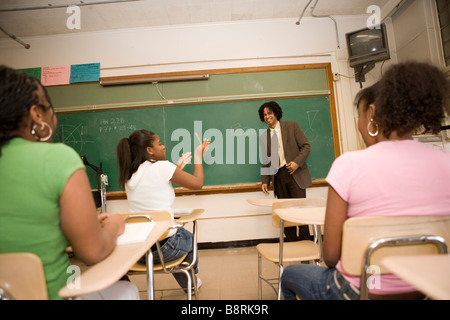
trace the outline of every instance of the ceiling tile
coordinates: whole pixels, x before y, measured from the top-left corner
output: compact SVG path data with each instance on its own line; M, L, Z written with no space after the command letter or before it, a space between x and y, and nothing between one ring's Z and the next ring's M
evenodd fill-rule
M66 27L66 22L69 16L64 8L1 12L6 8L19 8L43 6L47 8L50 4L54 6L64 4L80 3L82 1L72 0L0 0L0 25L11 34L20 37L106 30L154 26L180 25L202 23L220 23L236 21L263 19L292 18L298 19L309 0L145 0L80 6L81 10L81 30L71 30ZM369 5L376 5L383 7L389 0L318 0L314 13L321 15L342 15L365 14ZM97 3L102 0L84 0L84 5L94 1ZM310 8L306 9L304 16L310 16ZM0 33L0 38L6 38L6 34ZM313 0L310 6L317 0Z

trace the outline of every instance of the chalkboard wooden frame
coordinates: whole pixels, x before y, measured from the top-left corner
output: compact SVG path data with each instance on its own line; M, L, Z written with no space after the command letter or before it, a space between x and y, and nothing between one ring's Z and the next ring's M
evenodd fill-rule
M288 65L280 66L256 67L226 69L204 70L166 73L147 75L116 77L110 77L106 79L134 79L144 77L161 77L200 74L208 73L211 75L222 75L253 72L263 72L289 70L325 69L327 80L327 92L317 92L303 93L301 96L296 94L285 96L273 93L273 96L267 95L263 97L252 97L246 96L238 97L215 97L215 100L206 101L203 103L220 102L225 102L230 100L237 101L280 99L286 98L326 96L329 100L330 108L331 126L333 141L335 158L340 155L340 150L337 120L337 115L333 82L331 67L330 63L320 63L318 64ZM202 194L233 193L260 191L260 184L256 183L241 184L210 186L206 186L201 190L195 191L178 188L175 191L177 196L183 195ZM92 110L112 110L121 109L123 104L115 105L107 105L68 107L56 108L57 113L88 112ZM167 101L151 102L144 102L138 105L134 104L124 106L127 108L143 108L167 106ZM108 199L125 199L126 195L124 191L111 191L107 193ZM328 185L324 179L317 179L313 181L313 187L319 187ZM200 103L197 99L195 102L183 101L179 102L180 105L199 104Z

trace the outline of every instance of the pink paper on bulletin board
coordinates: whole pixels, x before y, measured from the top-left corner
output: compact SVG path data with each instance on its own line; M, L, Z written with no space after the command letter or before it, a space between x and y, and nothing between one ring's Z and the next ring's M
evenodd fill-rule
M41 81L44 86L61 85L70 83L70 73L71 69L70 65L66 66L46 67L42 67L41 77Z

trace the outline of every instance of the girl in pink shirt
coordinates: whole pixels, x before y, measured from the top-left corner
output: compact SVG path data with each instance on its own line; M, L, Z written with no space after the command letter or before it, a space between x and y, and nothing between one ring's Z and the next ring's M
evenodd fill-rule
M437 68L427 64L411 62L394 65L376 85L363 90L357 95L358 128L368 148L363 150L345 153L335 160L326 179L330 186L328 196L324 234L323 257L328 268L311 265L293 265L286 268L281 279L283 292L285 299L295 299L296 295L303 299L359 299L359 278L346 275L340 264L342 230L345 220L350 217L402 215L450 215L450 152L442 149L436 149L412 140L413 130L422 127L433 133L438 133L448 105L449 86L444 74ZM395 275L381 275L380 288L369 289L370 297L374 299L394 298L403 299L420 298L421 294Z

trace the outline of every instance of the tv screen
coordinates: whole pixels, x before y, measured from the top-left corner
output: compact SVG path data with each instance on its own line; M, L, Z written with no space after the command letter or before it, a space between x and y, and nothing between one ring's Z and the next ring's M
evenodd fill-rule
M368 28L348 33L346 35L349 57L349 62L351 67L379 61L386 60L390 58L386 33L385 26L383 23L377 28L370 29Z

